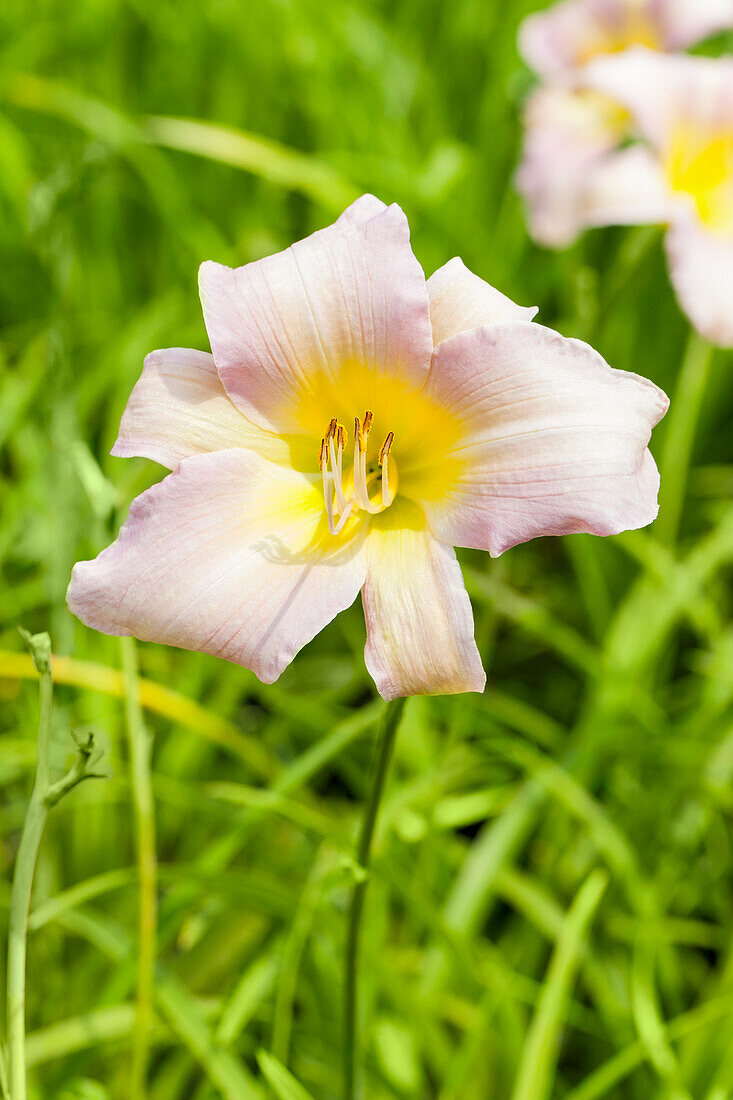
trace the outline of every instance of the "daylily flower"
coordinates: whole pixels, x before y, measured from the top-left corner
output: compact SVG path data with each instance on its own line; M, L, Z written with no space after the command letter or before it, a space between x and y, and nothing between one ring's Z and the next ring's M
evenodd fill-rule
M68 605L86 624L110 634L126 634L215 654L250 668L266 683L276 679L298 650L362 592L367 628L366 663L383 697L482 690L486 681L473 635L472 612L453 546L482 548L494 555L537 535L589 532L605 535L648 524L657 512L658 473L647 446L652 427L666 411L667 399L649 380L610 368L592 348L532 323L535 310L516 305L453 259L427 281L410 248L407 221L400 209L364 195L330 226L278 254L236 269L207 261L200 270L201 297L213 355L178 348L150 354L126 410L113 454L151 457L174 471L136 500L116 542L93 560L74 567Z
M527 204L530 233L540 244L557 248L570 244L582 229L593 223L590 207L594 173L605 168L605 157L630 135L632 121L623 101L589 86L584 76L588 61L641 45L660 50L673 50L694 44L715 31L733 27L733 0L563 0L545 11L528 16L519 27L519 48L525 60L545 82L528 97L524 112L524 137L522 161L517 174L517 187Z
M519 27L519 47L524 58L540 77L549 81L565 76L598 55L615 53L639 45L654 49L674 51L690 46L715 32L733 26L733 0L561 0L546 10L528 16Z
M696 328L710 340L722 346L733 347L733 60L661 54L639 49L612 58L598 59L588 66L584 79L592 92L612 96L630 112L634 129L643 142L607 153L586 180L582 216L586 225L667 223L666 247L671 279L681 305Z

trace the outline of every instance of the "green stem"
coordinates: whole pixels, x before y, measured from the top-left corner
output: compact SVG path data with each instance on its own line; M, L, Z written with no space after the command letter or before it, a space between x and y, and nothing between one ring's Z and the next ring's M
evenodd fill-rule
M49 749L51 740L53 687L50 660L50 642L45 634L32 639L27 636L40 677L40 714L36 770L33 789L25 818L15 865L10 899L7 968L7 1065L10 1100L26 1100L25 1028L26 960L27 927L34 873L39 848L48 813L47 795L50 787L50 772Z
M139 928L136 1017L134 1030L131 1075L131 1096L144 1100L152 1029L154 1021L153 1002L157 931L157 869L154 806L151 776L151 741L145 726L140 702L136 648L133 638L123 637L120 642L125 690L126 719L136 831L139 899Z
M690 335L667 420L667 426L660 466L661 481L660 498L660 513L655 525L655 534L663 542L674 543L678 534L685 497L689 468L698 420L709 380L714 353L714 347L692 330Z
M358 962L360 930L366 892L369 880L368 874L372 843L377 817L397 731L406 700L402 698L389 702L383 716L378 744L376 749L370 788L364 814L356 852L357 876L354 886L348 920L345 960L344 997L344 1038L343 1042L344 1100L353 1100L356 1095L357 1039Z

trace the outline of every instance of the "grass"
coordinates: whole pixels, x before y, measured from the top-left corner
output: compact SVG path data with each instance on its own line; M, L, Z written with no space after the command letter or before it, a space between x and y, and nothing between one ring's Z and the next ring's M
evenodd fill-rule
M0 864L9 883L34 765L38 693L15 627L51 631L57 660L53 760L59 771L74 755L69 729L92 727L106 746L110 779L78 788L51 814L37 869L28 957L28 1054L35 1100L112 1100L131 1097L133 1064L154 1100L231 1098L335 1100L339 1095L343 949L357 828L380 709L362 661L363 624L358 606L337 619L271 688L215 659L145 644L128 653L74 621L63 602L71 566L109 542L132 497L161 475L153 463L109 457L121 412L147 350L173 345L207 347L195 288L201 259L241 263L275 250L331 220L352 196L369 189L407 210L416 254L429 272L455 254L518 302L539 304L541 322L591 341L614 366L641 372L681 399L655 434L653 450L667 472L660 525L612 539L537 540L495 561L476 553L462 555L490 685L484 697L409 700L378 827L362 939L364 1041L368 1100L723 1100L733 1094L732 892L733 730L731 355L693 344L670 291L656 230L596 231L562 254L532 246L511 181L519 146L518 108L530 81L515 52L516 27L532 0L393 0L210 1L60 0L7 1L0 16L0 585ZM154 945L149 1029L135 992ZM152 736L152 821L144 777L146 734ZM143 716L127 692L138 662ZM0 887L0 923L5 939L9 886Z

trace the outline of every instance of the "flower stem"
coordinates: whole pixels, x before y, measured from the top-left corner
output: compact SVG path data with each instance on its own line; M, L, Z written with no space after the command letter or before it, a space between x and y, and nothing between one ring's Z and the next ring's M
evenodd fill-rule
M25 636L40 676L40 714L36 769L33 789L24 822L15 865L10 899L7 968L7 1068L10 1100L26 1100L25 1033L26 954L28 918L35 867L42 834L48 814L47 794L50 786L49 750L51 735L53 686L50 659L50 642L47 635L39 635L33 638Z
M660 513L655 525L655 532L660 540L667 543L674 543L678 534L685 497L689 468L698 420L708 384L715 348L693 330L690 335L669 411L666 434L660 463L661 485L660 495L661 503Z
M157 869L154 806L151 776L151 741L145 725L140 700L136 648L133 638L122 637L120 643L125 689L125 707L137 844L139 907L139 927L136 1016L133 1038L130 1096L143 1100L147 1093L146 1086L150 1039L153 1020L153 1001L157 930Z
M357 1058L358 960L361 921L367 887L372 843L377 817L397 731L406 699L400 698L389 702L383 717L373 765L371 783L357 846L356 859L356 876L348 918L345 958L344 999L344 1037L343 1042L344 1100L354 1100L356 1094Z

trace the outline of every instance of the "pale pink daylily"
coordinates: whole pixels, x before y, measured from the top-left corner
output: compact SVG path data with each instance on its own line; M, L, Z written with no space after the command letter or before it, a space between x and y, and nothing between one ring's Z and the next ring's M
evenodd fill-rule
M668 227L666 243L671 279L682 307L702 334L720 346L733 347L733 58L714 59L684 55L662 55L638 48L617 57L598 59L588 66L584 80L594 92L611 95L628 109L641 143L609 154L587 181L584 216L588 224L666 223Z
M482 548L494 555L537 535L588 532L605 535L648 524L657 513L658 473L647 446L651 429L668 407L664 394L645 378L610 368L592 348L532 323L533 310L516 305L453 259L427 280L411 251L406 218L400 209L365 195L330 226L277 255L234 269L210 261L200 268L201 296L213 354L177 349L150 354L125 412L114 454L154 458L174 472L135 501L116 542L95 559L75 566L68 597L71 609L92 628L214 653L250 668L266 683L275 680L300 648L361 593L367 625L366 663L383 697L482 690L486 680L473 636L472 612L453 546Z
M692 45L713 33L733 26L733 0L561 0L545 10L528 16L519 27L519 46L523 57L541 78L550 82L566 76L598 55L615 53L637 45L660 50L678 50Z
M659 51L679 49L696 43L713 32L733 26L733 0L562 0L558 3L525 19L520 27L519 46L525 60L545 82L529 95L524 112L524 136L522 160L517 175L517 186L526 202L530 233L540 243L549 247L563 247L571 243L582 229L595 222L592 206L595 175L607 171L606 156L630 136L632 121L622 101L589 85L584 75L589 61L642 45ZM653 221L658 208L657 195L642 191L637 197L635 221Z

